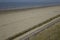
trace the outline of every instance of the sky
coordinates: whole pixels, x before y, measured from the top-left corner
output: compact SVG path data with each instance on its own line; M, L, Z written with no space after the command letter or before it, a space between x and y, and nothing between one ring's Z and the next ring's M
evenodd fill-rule
M60 0L0 0L0 2L37 2L48 1L59 1L60 3Z

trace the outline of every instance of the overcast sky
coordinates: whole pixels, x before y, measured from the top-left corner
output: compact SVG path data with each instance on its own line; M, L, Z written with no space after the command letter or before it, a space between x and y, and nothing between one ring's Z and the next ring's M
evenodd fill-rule
M60 0L0 0L0 2L37 2L48 1L58 1L59 3Z

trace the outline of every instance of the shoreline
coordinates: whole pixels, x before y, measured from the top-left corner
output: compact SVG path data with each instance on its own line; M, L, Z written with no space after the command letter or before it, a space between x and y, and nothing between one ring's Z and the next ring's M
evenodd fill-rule
M60 5L46 5L48 6L43 6L37 7L33 7L21 8L17 8L5 9L1 9L0 12L5 11L21 11L33 9L37 9L42 8L51 7L60 6Z
M39 23L44 23L42 22L46 23L44 21L45 21L51 18L51 19L54 19L51 17L55 17L56 15L60 15L60 6L55 6L51 7L45 7L41 8L43 7L35 8L27 9L21 10L17 10L9 11L11 10L7 11L1 11L0 14L0 31L1 29L0 33L1 37L0 35L0 40L4 40L11 37L14 37L14 35L21 33L25 30L26 30L30 29L31 30L30 28L32 28L36 25L37 27L39 24L42 25Z

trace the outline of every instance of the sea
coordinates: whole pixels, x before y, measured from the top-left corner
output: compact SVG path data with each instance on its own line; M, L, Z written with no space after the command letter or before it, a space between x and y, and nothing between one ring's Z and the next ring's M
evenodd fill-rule
M48 6L56 5L60 5L60 2L0 2L0 10L3 9L14 9L12 8L16 9L14 8L18 9L29 8L33 7L37 7Z

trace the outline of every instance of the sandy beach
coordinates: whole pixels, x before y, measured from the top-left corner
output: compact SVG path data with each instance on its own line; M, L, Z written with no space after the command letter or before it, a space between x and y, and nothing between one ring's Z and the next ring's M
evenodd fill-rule
M10 11L12 10L8 11L0 11L0 40L4 40L11 36L12 36L23 31L33 27L33 26L43 22L44 21L48 19L57 15L60 15L60 6L51 6L51 7L37 8L26 9L25 11L25 9L21 10L14 10Z

